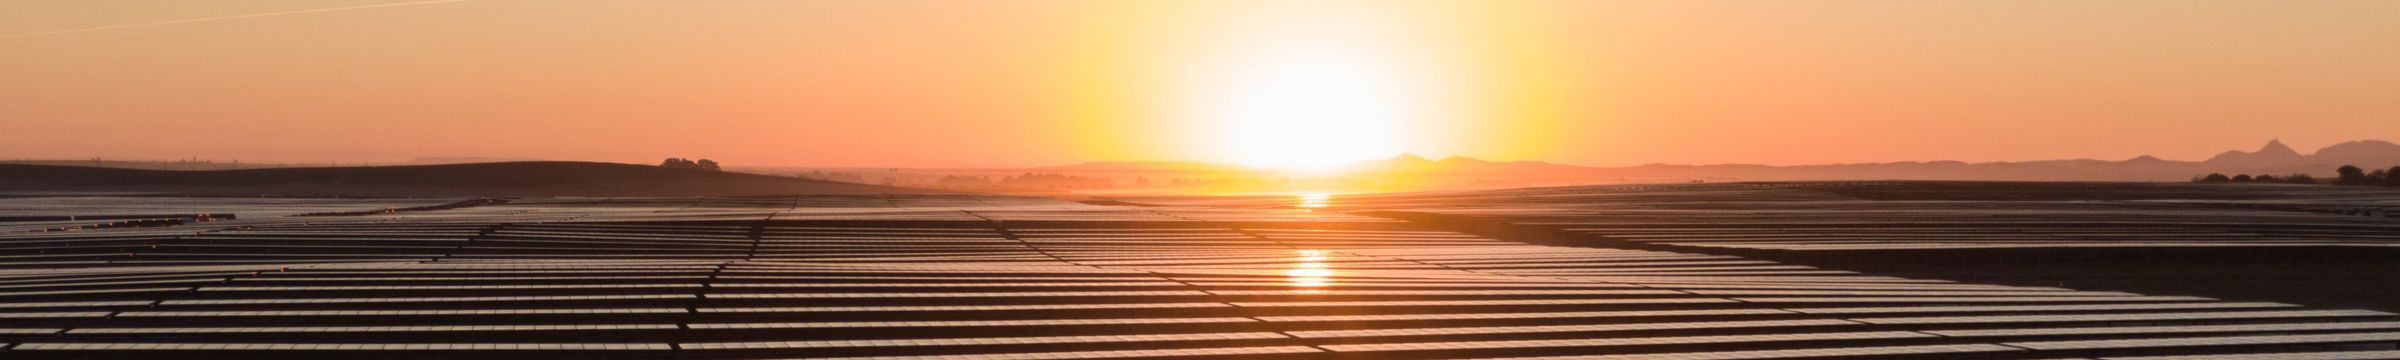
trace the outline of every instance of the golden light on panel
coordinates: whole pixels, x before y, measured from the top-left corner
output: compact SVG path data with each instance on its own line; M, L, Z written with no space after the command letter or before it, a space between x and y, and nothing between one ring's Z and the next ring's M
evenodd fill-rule
M1324 261L1328 252L1320 250L1298 250L1293 268L1286 270L1287 280L1295 293L1307 293L1311 294L1324 293L1322 288L1331 284L1331 277L1336 273Z
M1327 193L1303 193L1295 196L1299 202L1294 207L1305 209L1315 209L1328 207L1331 203L1332 195Z

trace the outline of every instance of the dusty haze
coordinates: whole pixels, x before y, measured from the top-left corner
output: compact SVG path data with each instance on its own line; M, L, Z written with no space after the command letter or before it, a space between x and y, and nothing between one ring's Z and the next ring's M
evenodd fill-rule
M2400 13L2400 1L1967 1L1711 2L1453 1L1205 2L1048 1L702 2L606 1L308 1L9 1L0 6L0 158L239 159L245 161L403 161L420 156L481 156L643 162L669 156L705 157L741 165L1020 166L1115 160L1262 161L1318 141L1347 152L1316 154L1316 161L1379 159L1401 152L1608 166L1657 162L1794 164L1932 160L1980 161L2154 156L2195 160L2274 137L2307 149L2360 138L2400 138ZM1333 84L1308 95L1388 88L1364 98L1330 97L1322 114L1237 96L1290 83ZM1328 68L1361 69L1355 77L1307 78Z

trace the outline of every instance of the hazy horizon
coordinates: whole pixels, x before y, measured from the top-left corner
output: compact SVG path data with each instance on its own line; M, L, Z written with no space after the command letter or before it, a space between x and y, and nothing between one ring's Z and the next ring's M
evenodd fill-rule
M2400 138L2400 0L0 0L0 316L0 359L1246 359L2400 359Z
M264 165L300 165L323 164L342 166L351 165L394 165L432 163L465 163L531 161L563 161L653 164L660 159L599 159L543 158L500 156L417 156L405 158L293 161L282 162L200 157L174 158L114 158L92 157L30 158L0 158L0 161L72 162L79 161L173 162L190 161L217 163L252 163ZM1579 164L1536 159L1496 159L1461 155L1429 156L1413 153L1400 153L1389 156L1348 161L1337 165L1348 165L1389 160L1405 156L1416 156L1427 160L1438 161L1453 158L1464 158L1494 162L1534 162L1602 168L1654 165L1682 165L1699 166L1722 165L1762 165L1779 167L1932 162L2007 163L2072 160L2122 161L2134 158L2101 158L2089 157L1971 161L1944 159L1902 159L1883 161L1840 163L1767 164L1734 162L1720 163L1674 163L1652 162L1629 164ZM1170 163L1242 166L1263 170L1286 168L1282 166L1252 166L1229 162L1175 159L1152 159L1148 160L1097 160L1042 164L945 166L896 166L885 164L724 164L734 168L857 168L861 169L884 168L936 169L1016 169L1111 163ZM2392 142L2384 139L2360 139L2334 142L2316 146L2293 145L2287 141L2270 138L2269 142L2281 142L2301 154L2310 154L2323 147L2344 143L2367 141ZM2255 152L2263 143L2244 148L2231 148L2195 158L2180 158L2146 155L2168 161L2201 162L2226 151ZM668 156L678 158L702 159L706 157Z
M1255 165L1321 165L1413 154L1610 167L1654 163L1791 165L1951 160L1973 162L2154 157L2192 161L2278 139L2304 152L2345 141L2400 138L2400 108L2388 85L2400 82L2400 2L2068 1L1615 2L1285 1L1140 2L1060 1L699 2L319 1L264 0L201 2L25 1L0 3L0 104L0 159L202 159L268 163L391 162L420 157L505 157L647 163L666 157L711 158L733 166L904 167L1022 167L1105 161L1190 161Z

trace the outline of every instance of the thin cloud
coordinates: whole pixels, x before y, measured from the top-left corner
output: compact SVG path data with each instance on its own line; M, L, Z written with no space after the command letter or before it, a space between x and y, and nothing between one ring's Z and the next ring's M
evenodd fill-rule
M239 19L332 12L410 6L464 2L472 0L429 0L406 2L312 9L195 18L83 28L44 31L9 35L0 35L0 39L9 39L126 29Z

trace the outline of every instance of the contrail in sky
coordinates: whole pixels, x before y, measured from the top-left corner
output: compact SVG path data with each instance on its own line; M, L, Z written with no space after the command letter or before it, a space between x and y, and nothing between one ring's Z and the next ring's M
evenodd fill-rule
M0 35L0 39L10 39L65 34L134 28L239 19L355 10L463 2L472 0L429 0L380 4L298 10L184 19L72 29L46 31L18 34Z

